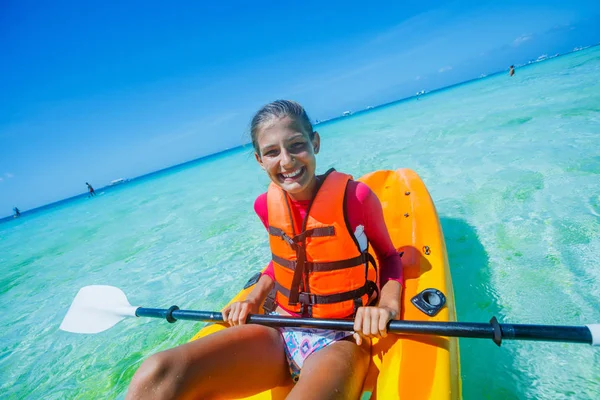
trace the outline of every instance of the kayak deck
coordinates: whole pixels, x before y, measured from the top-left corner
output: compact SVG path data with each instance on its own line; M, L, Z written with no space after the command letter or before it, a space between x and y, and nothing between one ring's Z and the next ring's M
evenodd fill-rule
M395 247L402 253L405 281L405 287L402 298L402 319L418 321L456 321L453 289L444 238L436 209L424 183L414 171L407 169L399 169L395 171L376 171L358 179L370 187L378 197L382 205L386 225ZM363 399L461 399L460 363L457 338L451 338L423 335L391 335L381 340L373 340L371 348L372 359L363 387ZM434 316L430 316L419 310L411 301L414 296L428 288L438 289L446 296L446 305ZM284 399L292 386L275 388L246 398L257 400L267 400ZM225 328L217 323L205 327L191 339L195 340ZM241 291L231 302L244 299L254 286Z

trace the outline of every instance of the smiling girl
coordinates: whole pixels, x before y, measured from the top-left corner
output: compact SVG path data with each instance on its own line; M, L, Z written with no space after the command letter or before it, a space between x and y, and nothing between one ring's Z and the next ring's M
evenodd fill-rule
M251 136L257 162L272 180L268 190L256 199L254 209L268 231L272 260L245 301L232 303L223 310L223 318L231 327L195 341L154 355L144 362L133 378L128 395L128 399L169 398L231 398L248 396L274 387L295 384L287 399L359 399L370 358L370 338L387 336L387 322L400 316L400 302L403 279L400 258L389 237L379 200L365 184L354 181L350 176L331 170L323 175L316 175L316 156L320 149L320 136L314 130L304 109L295 101L279 100L265 106L256 113L251 123ZM276 314L320 318L354 318L354 333L308 328L275 328L244 323L248 315L258 313L267 296L275 292L275 310L269 310ZM374 267L374 261L368 252L368 245L372 246L379 262L379 278Z

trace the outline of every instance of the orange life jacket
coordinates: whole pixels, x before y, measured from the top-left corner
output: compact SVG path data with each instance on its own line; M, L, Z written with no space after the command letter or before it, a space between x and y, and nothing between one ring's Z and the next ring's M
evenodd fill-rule
M326 175L309 207L304 222L293 216L287 193L271 182L267 194L269 234L275 278L276 301L291 311L317 318L343 318L352 316L358 307L367 305L378 290L375 261L367 249L361 250L358 241L350 230L345 211L345 197L346 187L352 176L336 172L332 169Z

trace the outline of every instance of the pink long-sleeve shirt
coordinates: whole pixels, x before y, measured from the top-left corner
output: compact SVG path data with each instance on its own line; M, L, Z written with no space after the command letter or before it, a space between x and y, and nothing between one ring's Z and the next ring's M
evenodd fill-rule
M389 236L385 223L381 203L373 191L364 183L350 180L347 186L345 198L349 224L353 233L359 225L363 226L365 234L376 255L379 266L380 288L390 280L398 281L402 286L404 282L403 272L401 259ZM255 211L267 230L269 226L268 221L267 193L263 193L256 198L254 206ZM310 201L295 201L291 200L291 210L300 221L305 219ZM268 275L275 281L273 264L271 260L263 274Z

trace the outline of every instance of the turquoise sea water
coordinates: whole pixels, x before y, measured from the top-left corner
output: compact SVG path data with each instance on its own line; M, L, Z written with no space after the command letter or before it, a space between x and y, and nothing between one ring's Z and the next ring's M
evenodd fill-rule
M578 324L600 322L600 46L516 70L516 76L497 75L318 126L323 141L317 169L322 172L330 167L359 176L376 169L413 168L426 182L439 212L447 244L460 320L486 322L494 315L503 321L515 323ZM203 324L182 322L172 325L159 320L129 319L98 335L75 335L57 329L79 287L91 284L108 284L123 288L132 304L150 307L167 307L173 304L189 309L218 310L237 292L249 277L266 263L269 254L265 231L253 211L253 200L269 183L247 149L241 149L103 191L94 199L83 198L0 224L0 377L0 394L9 399L123 398L132 375L145 356L187 341ZM600 350L584 345L507 341L500 349L488 340L463 339L460 343L464 399L592 399L600 397Z

